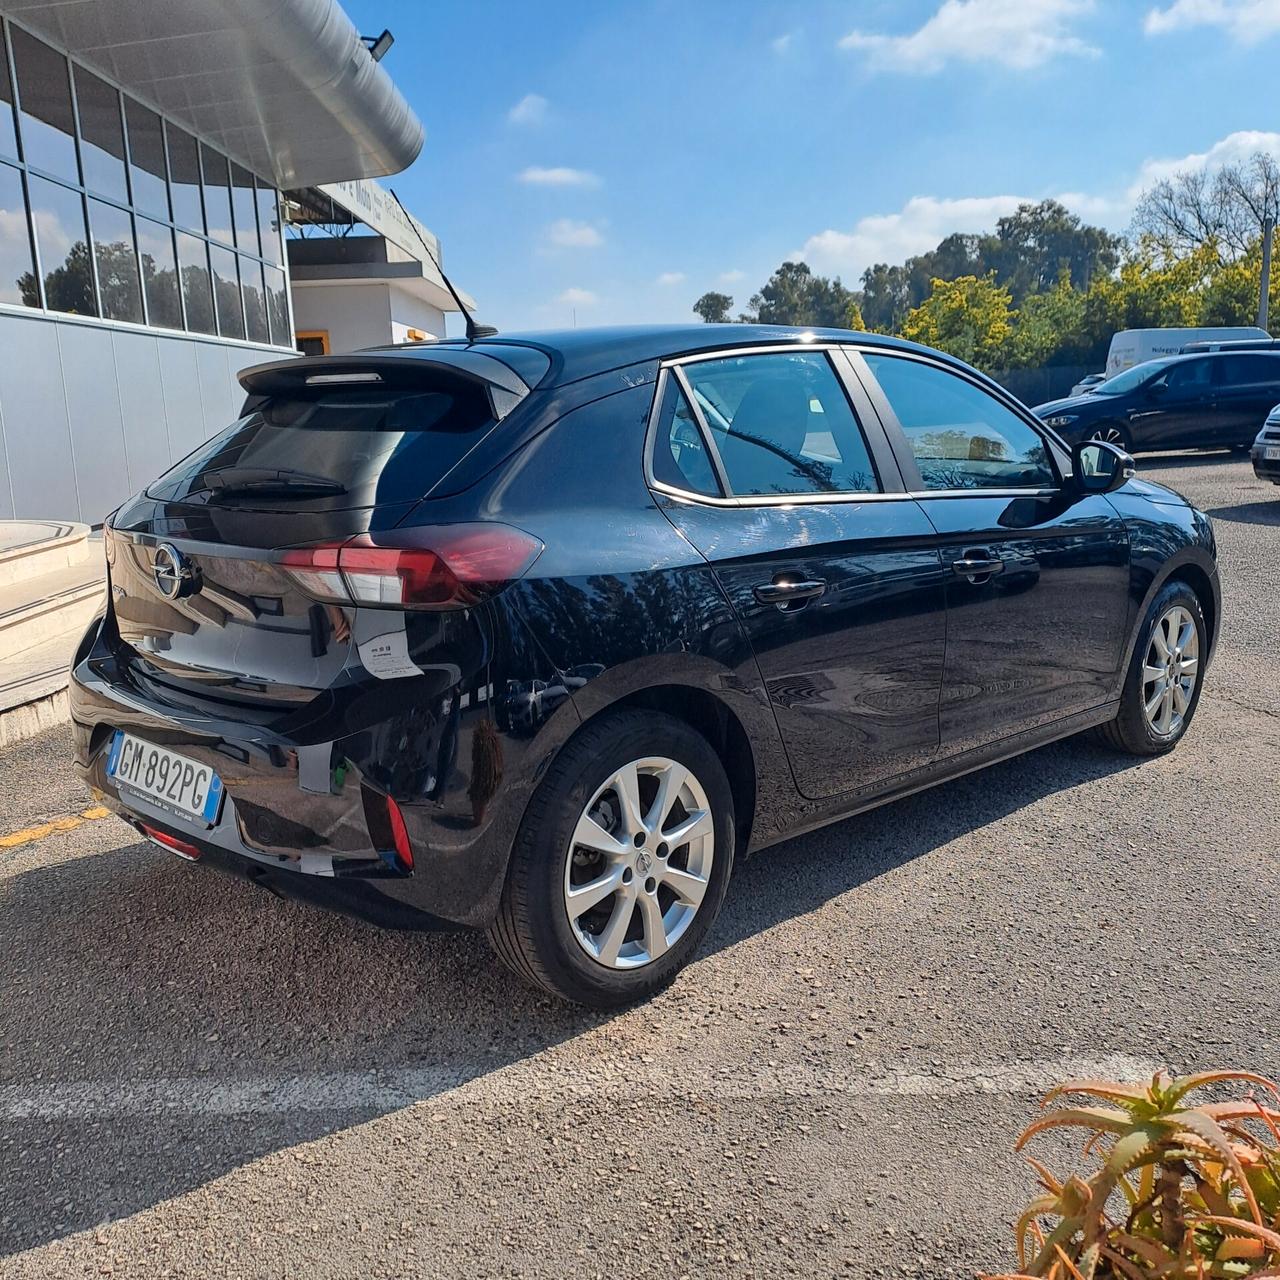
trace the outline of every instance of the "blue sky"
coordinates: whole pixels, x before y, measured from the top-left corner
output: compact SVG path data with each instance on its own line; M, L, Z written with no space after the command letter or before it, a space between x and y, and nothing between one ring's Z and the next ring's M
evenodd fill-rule
M1275 87L1280 46L1280 0L775 0L656 0L509 2L505 0L343 0L365 34L390 27L398 40L385 65L427 127L426 145L412 169L386 181L443 242L446 269L478 300L481 317L507 331L577 324L691 320L690 304L706 289L721 289L741 307L778 264L794 254L853 286L869 262L900 261L953 231L986 229L1020 200L1057 196L1086 218L1123 231L1141 186L1173 169L1239 157L1262 146L1280 153Z

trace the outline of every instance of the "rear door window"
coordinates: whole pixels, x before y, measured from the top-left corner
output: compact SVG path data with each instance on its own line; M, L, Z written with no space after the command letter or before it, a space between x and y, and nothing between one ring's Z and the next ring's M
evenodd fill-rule
M147 490L152 497L211 505L261 505L273 508L300 501L335 510L418 500L426 494L496 425L489 400L482 386L453 381L438 387L390 388L343 387L250 398L241 418L175 466Z
M848 398L825 353L814 351L744 355L695 362L682 367L720 458L732 494L747 497L880 492L880 486L866 440Z
M1221 356L1221 382L1224 387L1280 382L1280 357L1262 354L1241 354Z

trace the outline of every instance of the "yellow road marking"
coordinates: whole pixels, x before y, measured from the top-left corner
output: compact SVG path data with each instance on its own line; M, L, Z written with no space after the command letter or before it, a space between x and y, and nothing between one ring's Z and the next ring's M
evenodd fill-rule
M94 806L84 810L80 813L59 818L0 837L0 849L6 849L37 841L53 834L67 832L75 829L87 822L101 819L110 816L111 811L104 806Z

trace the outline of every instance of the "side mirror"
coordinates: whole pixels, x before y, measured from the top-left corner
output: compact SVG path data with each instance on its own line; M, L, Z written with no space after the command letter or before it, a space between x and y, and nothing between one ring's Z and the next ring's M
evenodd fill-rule
M1133 458L1116 444L1107 444L1106 440L1081 440L1071 451L1071 474L1080 493L1112 493L1127 481L1133 479L1135 468Z
M1149 398L1158 398L1168 392L1169 388L1168 383L1160 378L1148 384L1146 391Z
M1134 476L1136 468L1133 457L1114 444L1096 440L1084 440L1075 444L1072 451L1073 463L1073 478L1076 488L1083 493L1106 494L1115 491Z

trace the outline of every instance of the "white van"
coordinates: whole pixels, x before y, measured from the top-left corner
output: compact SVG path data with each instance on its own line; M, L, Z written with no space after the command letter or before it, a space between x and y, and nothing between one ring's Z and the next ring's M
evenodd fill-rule
M1137 364L1160 357L1179 354L1187 343L1202 341L1224 341L1248 339L1264 339L1270 337L1266 330L1251 326L1196 327L1134 329L1117 332L1112 338L1105 367L1106 374L1109 378Z

